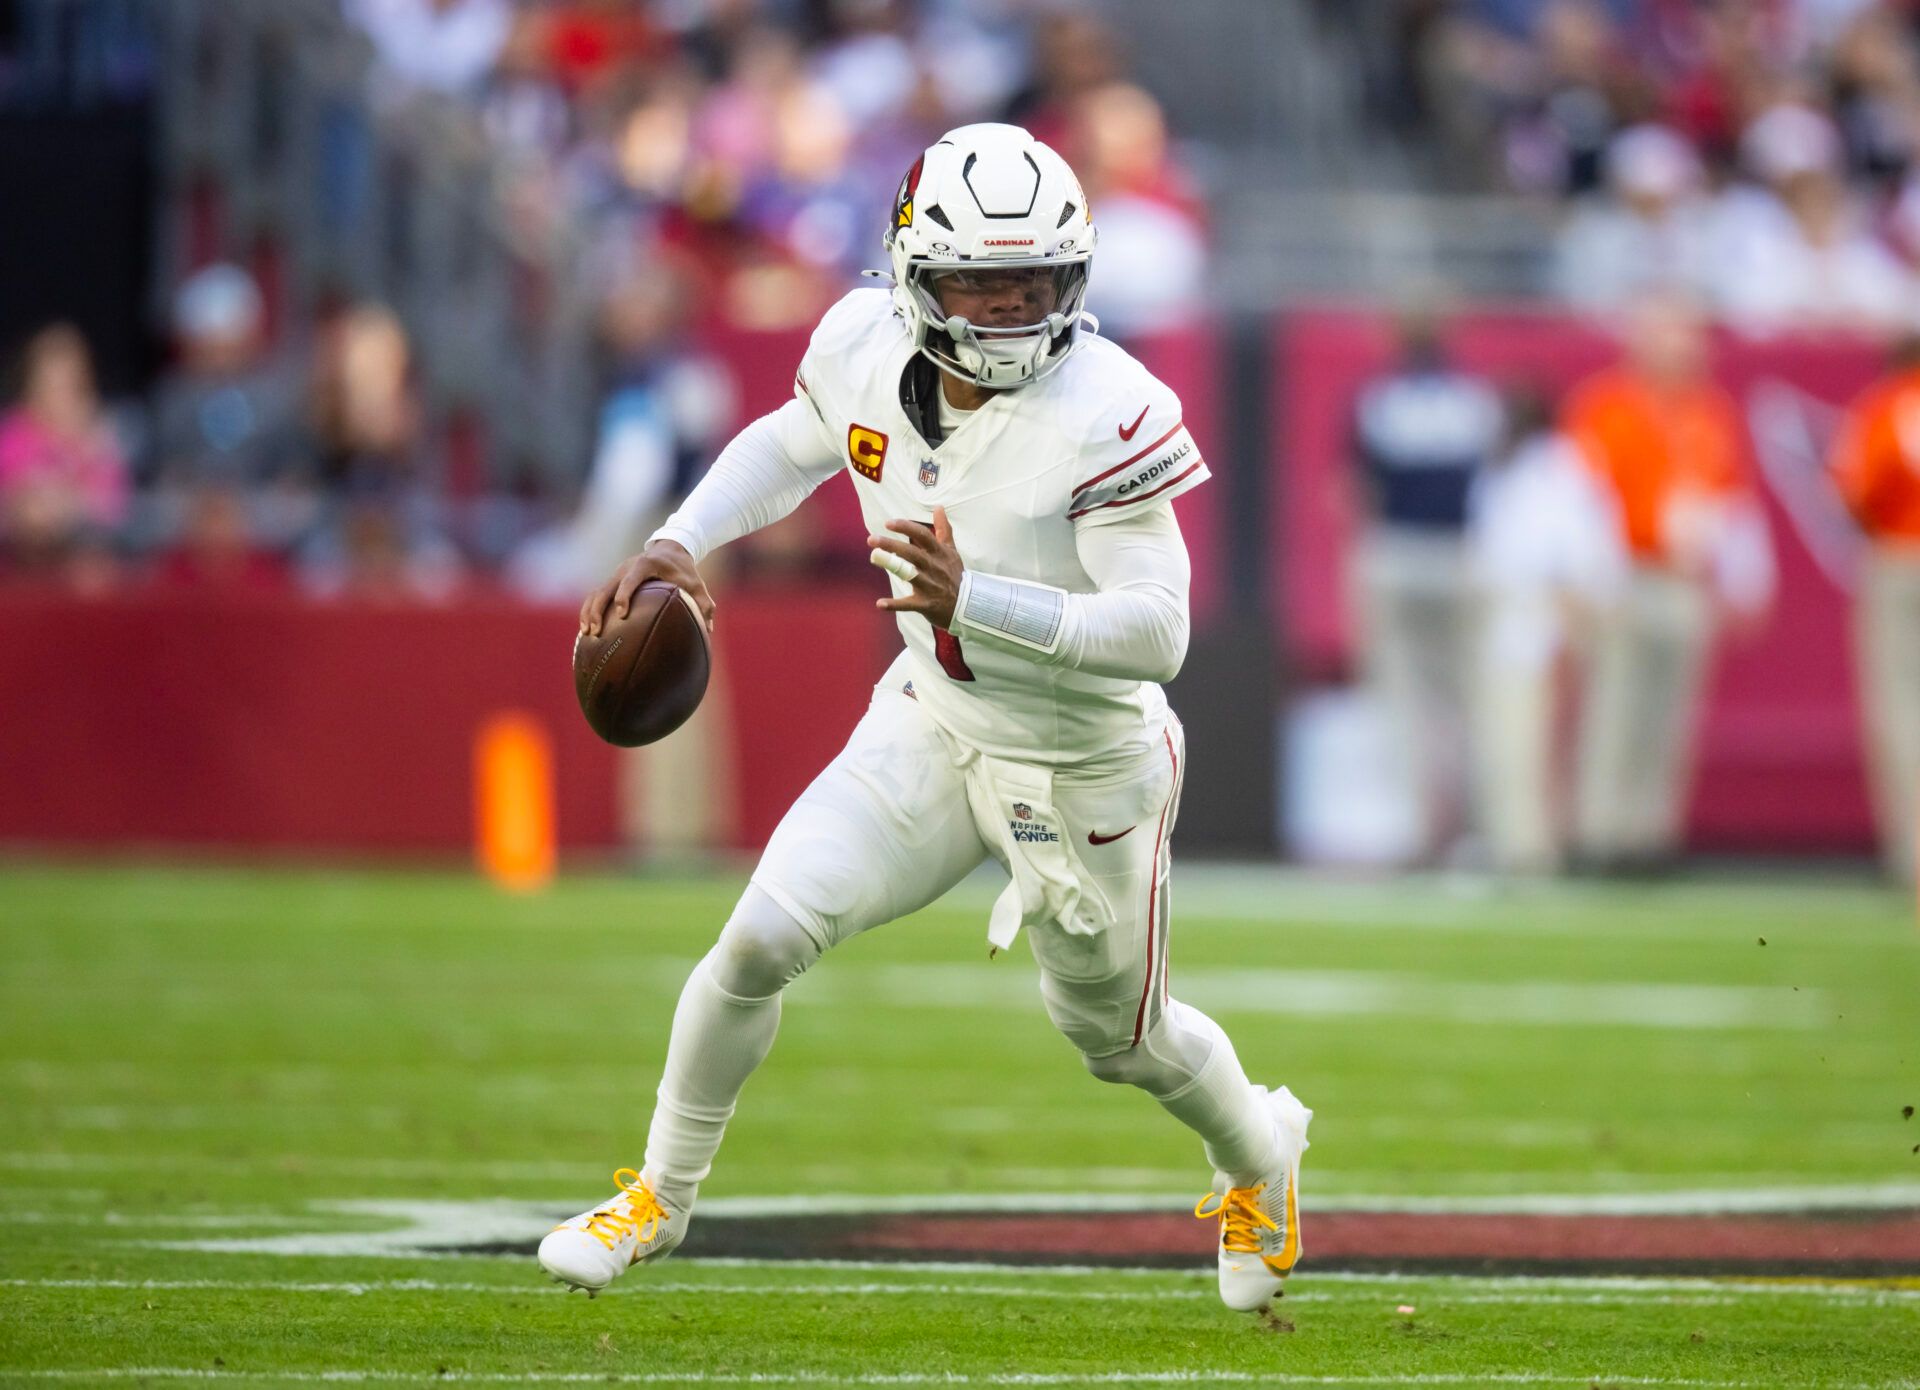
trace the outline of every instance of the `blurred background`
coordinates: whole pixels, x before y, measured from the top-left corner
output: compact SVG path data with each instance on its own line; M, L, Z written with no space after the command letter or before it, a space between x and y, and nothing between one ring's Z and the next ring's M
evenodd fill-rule
M818 314L876 265L891 192L918 150L956 123L1015 120L1058 148L1081 174L1102 234L1088 306L1181 397L1217 480L1178 504L1194 562L1195 645L1175 688L1196 766L1182 852L1350 866L1645 875L1706 855L1844 861L1912 877L1920 752L1920 5L1907 0L365 0L0 0L0 841L38 847L448 857L499 831L500 801L539 804L562 856L678 861L751 852L851 728L897 639L869 604L877 589L846 480L709 565L720 608L715 688L692 726L633 755L596 743L573 707L567 655L579 596L645 539L739 425L780 403Z

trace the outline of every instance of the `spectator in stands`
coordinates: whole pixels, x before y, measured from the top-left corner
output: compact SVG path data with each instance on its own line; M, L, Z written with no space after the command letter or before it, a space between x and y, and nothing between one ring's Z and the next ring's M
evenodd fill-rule
M1785 75L1794 58L1783 6L1736 3L1697 4L1690 0L1658 0L1659 7L1636 27L1643 61L1663 78L1662 104L1666 119L1690 139L1716 171L1731 167L1737 160L1741 133L1753 116L1780 98Z
M259 542L246 495L230 483L208 483L194 490L187 503L183 525L175 543L159 557L153 568L152 581L164 589L210 593L272 593L284 590L290 576L283 556Z
M311 427L320 474L329 485L328 514L301 547L301 578L310 592L324 596L444 599L453 593L464 577L464 566L442 523L439 497L420 474L420 413L411 378L411 346L396 316L382 305L363 304L348 309L322 334L311 391Z
M406 85L452 94L474 94L492 73L513 32L514 13L510 0L343 0L346 15L369 35L384 69Z
M158 490L154 500L166 515L150 521L144 529L170 535L169 520L176 525L185 495L208 480L250 487L302 469L305 457L297 435L299 386L296 374L270 359L266 347L264 302L250 274L231 264L217 264L195 273L178 289L174 309L177 367L161 387L155 407L150 475Z
M1361 639L1367 676L1383 700L1402 748L1401 764L1411 770L1418 810L1422 860L1435 861L1447 855L1466 820L1466 719L1473 606L1463 536L1473 480L1500 444L1503 431L1501 401L1489 382L1452 366L1443 352L1438 317L1423 307L1402 314L1396 362L1384 373L1364 385L1355 403L1353 441L1365 527L1358 551L1357 580Z
M1581 382L1565 403L1561 424L1614 499L1632 566L1621 602L1598 628L1587 664L1575 798L1575 847L1592 868L1632 870L1660 867L1678 852L1692 757L1693 725L1716 621L1756 626L1772 600L1772 558L1744 454L1743 433L1735 403L1711 377L1706 323L1696 302L1667 292L1637 302L1626 325L1626 360Z
M1709 275L1711 223L1702 188L1702 169L1693 148L1669 127L1647 123L1620 133L1606 149L1607 194L1581 201L1568 219L1556 246L1555 287L1560 298L1589 311L1611 311L1645 290L1664 287L1703 291Z
M127 514L128 464L105 418L95 384L90 353L83 335L69 324L56 324L37 333L25 347L16 404L0 418L0 563L12 571L64 577L86 585L105 581L111 575L110 542Z
M1838 131L1826 115L1800 105L1774 105L1749 126L1742 141L1743 158L1765 186L1739 185L1723 194L1710 261L1712 295L1718 310L1745 332L1764 335L1792 329L1898 332L1920 321L1920 299L1912 276L1877 238L1843 182L1843 151Z
M1559 697L1564 659L1618 601L1628 573L1616 502L1570 440L1556 429L1544 395L1522 390L1508 398L1508 441L1476 479L1469 500L1469 550L1482 613L1476 632L1472 739L1479 818L1494 867L1505 873L1540 873L1558 867L1564 850L1565 820L1556 788L1561 762L1556 734L1562 723Z
M1084 93L1075 101L1067 151L1091 205L1099 209L1100 273L1090 295L1104 331L1117 338L1176 327L1191 320L1203 305L1207 251L1202 204L1170 158L1165 118L1157 101L1140 87L1114 82Z
M921 97L924 77L912 40L912 8L901 0L821 0L817 7L829 32L811 61L814 78L831 94L835 107L851 124L862 125L901 119Z
M413 483L417 471L420 413L412 382L411 345L397 316L384 305L365 303L348 308L322 329L309 392L309 427L321 477L331 485L361 494L396 491Z
M407 504L409 499L375 495L349 498L337 503L333 522L309 541L300 557L299 577L305 591L316 598L365 600L376 602L445 602L456 596L465 578L465 567L457 550L441 531Z
M536 39L544 47L547 65L564 90L573 94L587 93L659 54L665 41L646 12L648 8L628 0L559 0L542 8L522 11L521 22L533 25Z
M767 168L744 189L739 210L740 223L789 263L811 273L822 282L810 297L817 306L830 299L836 287L871 262L876 254L871 242L871 211L877 196L853 164L855 124L833 87L814 82L797 82L781 92L774 113L772 158ZM739 296L735 308L747 312L753 296Z
M1011 97L1001 119L1025 126L1038 138L1059 150L1069 149L1075 108L1082 96L1125 78L1118 41L1110 27L1091 11L1071 6L1044 15L1035 27L1031 76L1027 84Z
M578 510L569 522L529 539L510 562L510 581L518 591L539 601L572 601L663 522L725 440L737 412L737 388L726 368L715 359L688 349L685 341L697 308L694 279L682 263L668 258L635 269L607 298L599 321L608 385L601 408L593 460Z
M1520 190L1582 195L1602 186L1606 148L1620 128L1648 119L1655 105L1643 67L1636 63L1606 7L1593 0L1554 0L1539 6L1533 20L1531 53L1516 62L1507 43L1471 47L1456 61L1470 80L1506 109L1505 150L1509 181Z
M1870 542L1856 606L1855 645L1869 781L1874 796L1884 858L1889 870L1911 882L1916 874L1916 837L1920 837L1920 440L1915 439L1910 423L1920 416L1920 337L1908 337L1897 351L1889 373L1851 404L1831 452L1831 469L1844 499Z
M1920 54L1909 26L1912 19L1883 4L1852 5L1850 14L1827 16L1827 23L1839 26L1828 60L1828 78L1836 121L1843 138L1851 171L1879 182L1895 182L1913 162L1916 138L1920 136Z

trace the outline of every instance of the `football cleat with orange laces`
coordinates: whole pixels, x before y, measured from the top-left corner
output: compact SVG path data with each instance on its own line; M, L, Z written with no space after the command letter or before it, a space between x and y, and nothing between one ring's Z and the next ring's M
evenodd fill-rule
M1195 1208L1195 1217L1219 1220L1218 1285L1224 1304L1237 1311L1255 1312L1268 1306L1301 1255L1298 1215L1299 1165L1307 1144L1306 1131L1313 1114L1283 1086L1265 1097L1274 1119L1278 1141L1274 1163L1258 1182L1246 1187L1233 1187L1227 1174L1216 1172L1214 1188Z
M555 1280L594 1295L635 1263L663 1258L684 1239L690 1214L664 1203L634 1169L620 1169L613 1176L621 1190L614 1198L559 1225L542 1240L538 1252L539 1263Z

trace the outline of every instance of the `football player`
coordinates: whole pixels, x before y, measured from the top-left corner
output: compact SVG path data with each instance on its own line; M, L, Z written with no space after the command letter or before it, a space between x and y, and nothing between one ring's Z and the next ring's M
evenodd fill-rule
M1120 348L1098 337L1083 306L1097 233L1078 180L1058 154L1017 126L978 123L948 132L904 176L886 237L893 285L852 291L820 321L794 381L795 399L741 431L669 521L581 605L581 628L594 632L650 578L688 591L711 623L714 606L696 567L715 548L781 518L843 467L851 472L904 646L847 744L783 818L714 948L694 969L679 1000L642 1168L617 1173L618 1194L547 1235L538 1258L562 1282L592 1291L680 1243L743 1083L772 1047L784 988L838 942L928 906L989 856L1010 874L987 928L996 949L1027 929L1049 1015L1098 1079L1140 1087L1200 1136L1215 1176L1195 1215L1219 1221L1218 1287L1231 1308L1265 1308L1298 1258L1297 1174L1311 1114L1288 1090L1251 1085L1224 1031L1168 992L1168 875L1184 769L1184 735L1158 684L1178 672L1188 641L1189 561L1170 502L1210 476L1174 395Z

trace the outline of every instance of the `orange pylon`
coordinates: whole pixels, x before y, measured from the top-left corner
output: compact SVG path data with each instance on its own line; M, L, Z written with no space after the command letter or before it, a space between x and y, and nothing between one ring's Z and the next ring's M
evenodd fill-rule
M531 715L511 711L493 717L481 726L475 741L474 768L476 823L476 856L481 869L500 886L519 893L539 890L552 879L556 861L555 796L551 741L541 724Z

